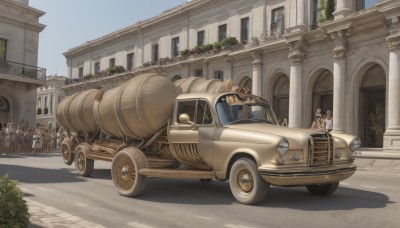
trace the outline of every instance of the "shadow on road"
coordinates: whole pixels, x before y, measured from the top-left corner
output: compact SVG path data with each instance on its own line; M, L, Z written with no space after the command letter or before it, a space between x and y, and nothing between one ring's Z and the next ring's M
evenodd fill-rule
M70 169L46 169L30 167L16 165L0 164L0 175L4 175L8 173L9 177L12 179L22 183L56 183L77 182L85 182L86 180L82 178L76 173L75 173Z
M89 177L87 178L96 179L101 179L108 180L112 180L111 175L111 170L109 169L96 169L96 167L93 171L92 175Z
M2 154L0 155L0 159L3 158L19 158L36 157L44 158L47 157L54 157L63 156L59 153L42 153L38 154L28 153L22 153L20 154L14 154L10 155Z
M271 187L266 199L254 207L283 208L287 208L312 211L337 210L350 210L362 208L383 208L394 202L389 201L389 197L383 194L379 193L344 187L340 187L333 195L325 197L311 195L304 187L294 187L290 188L278 187ZM136 197L137 200L177 204L217 205L239 204L234 198L231 193L228 182L222 182L214 181L210 183L202 183L194 180L154 179L149 179L146 188L141 196ZM245 204L239 206L248 207Z

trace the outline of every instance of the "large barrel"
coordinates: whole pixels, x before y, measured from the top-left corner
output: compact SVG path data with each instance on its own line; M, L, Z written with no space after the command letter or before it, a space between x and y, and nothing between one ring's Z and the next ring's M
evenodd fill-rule
M156 73L148 73L134 77L121 86L110 90L103 94L103 96L98 96L98 100L95 101L93 110L96 122L101 129L107 134L119 137L126 136L138 139L148 138L158 132L165 125L172 114L174 105L176 98L183 91L167 79L167 78Z
M219 80L214 79L208 80L204 79L200 77L190 77L188 78L180 79L174 82L174 84L178 87L182 88L183 93L217 93L230 92L232 89L233 85L232 80L229 80L222 82Z
M85 132L86 133L94 132L99 129L94 118L93 109L96 93L99 91L95 89L91 89L89 90L66 97L59 103L56 113L56 117L60 125L65 128L70 130L71 133Z

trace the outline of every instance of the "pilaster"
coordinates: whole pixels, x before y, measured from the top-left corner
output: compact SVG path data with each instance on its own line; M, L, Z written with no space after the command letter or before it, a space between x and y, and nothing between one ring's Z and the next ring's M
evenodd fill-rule
M262 94L262 53L258 51L253 51L255 52L251 52L252 58L252 71L253 69L252 78L252 94L259 96L263 95Z

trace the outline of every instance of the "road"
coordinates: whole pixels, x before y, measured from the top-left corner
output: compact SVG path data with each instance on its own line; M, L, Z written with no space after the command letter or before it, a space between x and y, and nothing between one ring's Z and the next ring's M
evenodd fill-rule
M397 227L400 222L400 173L357 171L353 177L341 183L339 189L330 197L321 197L310 195L304 187L285 188L281 187L272 187L265 201L259 205L251 206L238 204L230 193L229 184L225 182L213 181L205 184L195 180L162 179L154 178L149 179L144 194L136 198L129 198L118 195L111 179L110 168L111 163L95 161L95 170L90 178L80 177L75 171L74 165L68 166L63 163L60 154L52 153L51 154L8 156L0 154L0 175L8 173L11 178L19 181L19 186L27 198L78 216L86 220L109 227L137 227L141 228L162 227L221 227L236 228L259 227L316 227L320 228L337 227Z

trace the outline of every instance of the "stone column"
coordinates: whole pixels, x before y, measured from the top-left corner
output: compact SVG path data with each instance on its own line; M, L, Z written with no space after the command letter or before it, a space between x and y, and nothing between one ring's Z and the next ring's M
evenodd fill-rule
M303 61L304 54L302 50L302 40L295 40L297 41L292 41L288 43L290 48L289 57L291 63L290 70L290 78L289 101L289 117L288 121L289 127L296 128L300 128L304 126L302 126L303 114L303 86L302 88L303 80L302 73L303 69L303 65L302 61Z
M335 20L340 19L348 15L353 12L352 7L352 1L348 0L337 0L336 7L336 11L333 13L334 17Z
M388 89L388 99L387 103L388 107L387 122L387 129L384 135L384 149L400 149L400 98L400 37L400 33L389 36L387 40L389 44L389 64Z
M203 78L206 79L210 79L209 76L209 62L205 61L203 63L203 69L202 67L203 71Z
M345 125L344 118L345 118L344 114L345 104L345 91L346 57L345 57L347 49L346 30L341 30L330 33L335 44L335 48L331 51L334 59L333 75L334 79L333 92L333 132L344 133L345 131L344 129Z
M233 59L230 57L225 57L224 72L224 81L231 80L233 80L232 72L233 70Z
M262 97L262 54L259 52L251 52L253 60L252 63L252 71L253 69L252 76L252 94L258 96Z

